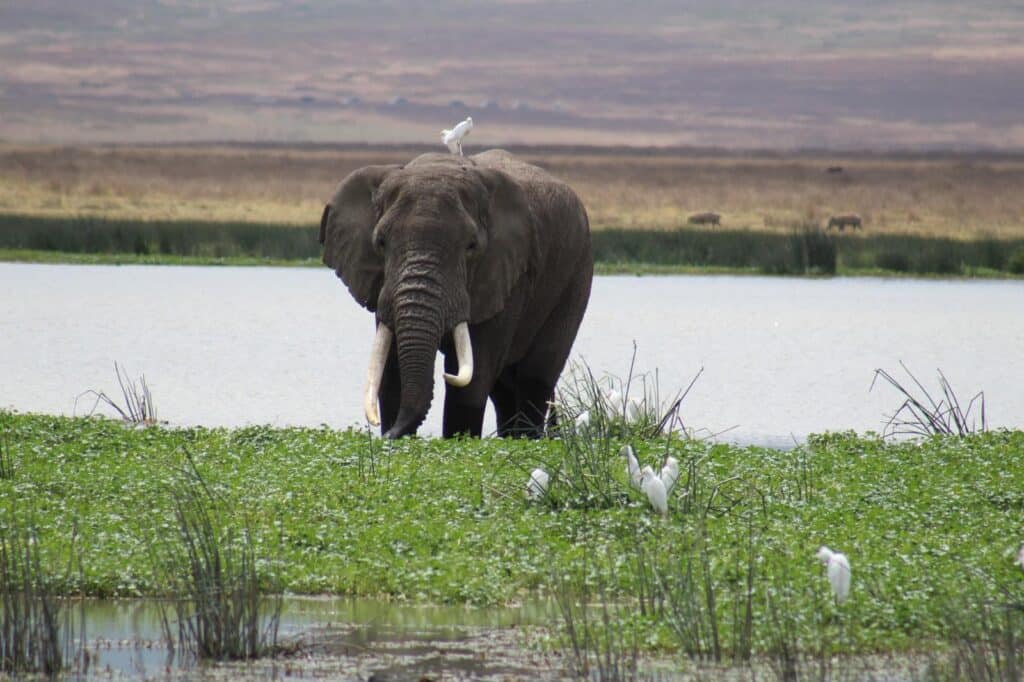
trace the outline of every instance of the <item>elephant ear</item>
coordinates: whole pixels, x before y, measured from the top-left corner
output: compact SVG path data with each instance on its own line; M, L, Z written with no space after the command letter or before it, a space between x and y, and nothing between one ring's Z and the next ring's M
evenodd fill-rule
M480 168L479 172L489 195L486 210L480 221L486 236L486 246L472 269L470 323L479 323L492 317L503 309L513 289L524 275L530 272L539 263L539 249L536 219L525 192L519 183L505 172L491 168Z
M376 310L377 302L383 282L383 259L373 246L372 235L377 217L373 202L374 194L386 175L400 166L394 165L382 166L367 166L353 172L343 180L331 201L325 206L320 225L319 240L323 247L323 263L334 270L336 274L346 285L354 299L361 305L372 311Z

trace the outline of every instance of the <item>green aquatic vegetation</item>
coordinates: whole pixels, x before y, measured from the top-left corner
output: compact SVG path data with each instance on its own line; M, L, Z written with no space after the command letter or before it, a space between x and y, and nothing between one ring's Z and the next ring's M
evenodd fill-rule
M254 557L273 557L282 589L299 593L329 593L448 603L495 604L555 593L562 577L572 585L584 580L617 603L636 606L611 610L644 649L686 650L679 635L662 617L671 593L703 597L700 614L710 628L707 594L714 597L714 622L721 659L784 650L843 653L915 649L949 637L948 601L966 593L990 600L1000 599L999 586L1024 579L1013 561L1020 539L1020 515L1024 508L1024 432L994 431L965 437L889 442L873 435L824 434L789 452L673 438L632 442L642 463L660 461L668 451L680 461L680 477L665 520L654 515L642 495L628 486L620 458L610 464L612 500L600 506L528 501L524 490L532 467L561 458L564 441L405 439L386 443L361 431L320 428L128 428L111 419L2 414L15 478L0 480L0 503L22 511L33 508L42 565L63 578L54 584L62 594L161 595L166 581L151 551L154 540L178 533L173 491L186 450L212 494L222 500L221 521L247 530ZM848 555L854 583L849 601L836 607L815 552L822 543ZM75 525L82 571L64 576ZM779 641L771 614L792 634ZM692 580L681 580L689 564Z

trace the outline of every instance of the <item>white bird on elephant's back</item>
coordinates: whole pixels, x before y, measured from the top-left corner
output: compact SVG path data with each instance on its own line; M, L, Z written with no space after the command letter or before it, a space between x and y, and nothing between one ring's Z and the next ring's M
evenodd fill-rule
M471 131L474 125L471 117L467 117L451 129L445 129L441 131L442 142L446 145L452 154L463 155L462 148L462 141Z

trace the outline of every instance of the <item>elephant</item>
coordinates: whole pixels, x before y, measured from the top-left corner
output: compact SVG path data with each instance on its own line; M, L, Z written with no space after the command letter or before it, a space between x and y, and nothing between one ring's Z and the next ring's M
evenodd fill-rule
M713 212L706 212L704 213L699 213L689 216L688 221L691 224L702 225L709 224L715 226L720 226L721 215Z
M445 381L443 436L480 436L487 399L495 406L499 436L543 437L547 425L549 407L589 301L593 271L589 220L583 203L568 185L503 150L491 150L469 157L438 153L423 154L404 165L370 165L351 172L340 184L323 211L319 235L324 262L342 280L357 303L374 313L376 325L364 395L365 419L389 439L415 434L433 401L433 367L437 351L444 355Z
M857 229L862 229L862 220L860 216L855 214L834 215L829 220L826 230L835 227L841 232L848 226Z

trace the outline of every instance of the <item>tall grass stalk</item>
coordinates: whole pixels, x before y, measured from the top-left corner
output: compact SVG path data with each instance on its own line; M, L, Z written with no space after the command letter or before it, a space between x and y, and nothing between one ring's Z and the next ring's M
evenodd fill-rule
M917 379L901 360L900 365L909 378L912 385L907 386L883 369L876 369L871 386L872 390L879 377L887 382L904 397L904 401L889 418L883 431L883 436L925 436L940 435L961 437L987 429L984 392L980 391L972 397L964 408L950 383L942 372L938 369L939 387L942 397L937 400ZM976 417L971 413L977 405L980 415Z
M130 379L127 372L115 362L114 367L124 403L120 404L104 392L91 389L80 394L76 399L76 411L78 400L83 397L88 396L96 398L88 414L92 414L101 403L106 405L118 413L123 421L127 424L149 426L157 423L157 415L151 392L148 386L144 374L140 377L137 383Z
M639 647L635 630L627 625L631 615L631 608L611 598L610 588L615 582L614 570L598 571L592 582L585 576L590 575L585 557L581 580L574 581L559 573L552 573L552 581L555 586L555 596L562 622L562 628L569 642L575 673L577 677L601 680L636 680L638 675Z
M265 597L261 588L264 580L258 569L259 563L251 531L248 527L240 533L223 526L218 508L221 502L200 475L189 455L188 466L173 493L177 535L173 546L156 548L164 556L157 561L169 590L170 609L162 608L162 622L165 638L169 644L201 659L250 659L273 654L277 648L282 598L276 589L272 597Z
M59 676L68 666L78 663L83 671L88 666L89 658L84 646L84 615L76 638L74 614L67 599L59 598L57 584L61 578L50 573L41 561L35 528L18 523L11 512L9 525L0 534L0 672L16 676L24 674L40 674L50 677ZM76 556L72 539L71 562ZM74 566L69 565L67 573L69 578Z
M13 480L15 475L14 461L11 454L8 433L9 428L6 417L0 413L0 480Z

